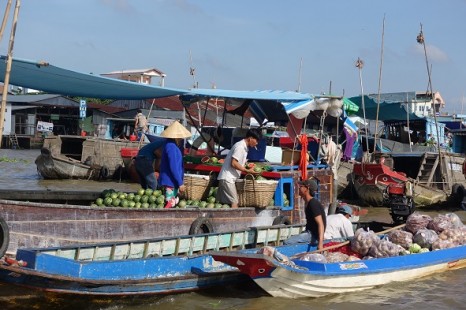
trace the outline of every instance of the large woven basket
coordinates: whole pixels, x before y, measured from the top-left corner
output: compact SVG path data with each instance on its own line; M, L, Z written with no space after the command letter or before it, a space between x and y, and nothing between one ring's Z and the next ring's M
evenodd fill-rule
M279 181L271 180L255 180L252 175L246 175L244 179L237 180L235 184L238 195L238 202L239 206L246 207L253 207L264 208L268 206L273 198Z
M191 200L202 200L206 199L209 193L209 190L213 180L211 176L209 175L185 174L184 177L184 184L186 188L185 192L182 195L183 198Z

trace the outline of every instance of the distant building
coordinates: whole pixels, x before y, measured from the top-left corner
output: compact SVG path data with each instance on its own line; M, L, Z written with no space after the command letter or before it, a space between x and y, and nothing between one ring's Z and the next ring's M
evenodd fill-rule
M164 81L166 74L159 70L155 68L150 68L148 69L138 69L124 70L114 71L107 73L101 74L101 76L133 82L145 84L152 84L152 78L155 77L160 78L159 86L164 86Z

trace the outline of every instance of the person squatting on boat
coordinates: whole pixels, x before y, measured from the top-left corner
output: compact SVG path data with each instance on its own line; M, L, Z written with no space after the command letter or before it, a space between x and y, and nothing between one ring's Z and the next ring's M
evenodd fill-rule
M347 205L337 207L336 214L328 215L326 218L326 227L324 235L324 240L334 239L342 239L346 240L349 238L354 236L354 231L352 222L348 219L353 215L353 209Z
M183 142L185 138L191 137L191 133L182 125L177 121L175 121L161 133L161 137L168 138L163 149L162 154L159 179L160 185L163 189L166 203L164 208L173 208L179 202L178 194L185 191L184 178L184 174L183 155L180 146Z
M242 172L248 173L254 175L259 173L252 168L246 168L245 166L247 159L247 155L250 147L256 147L261 139L262 137L260 130L254 128L248 130L244 139L242 139L234 144L225 159L218 177L219 184L216 196L217 201L223 204L230 204L232 208L238 208L238 196L235 184L236 180L240 178Z
M141 108L140 110L139 108L135 117L135 123L134 128L135 134L139 137L137 138L141 138L142 134L147 132L148 130L148 124L147 119L142 112Z
M160 163L162 148L165 143L165 139L159 139L156 141L148 144L143 147L139 150L134 162L136 171L139 177L140 184L143 189L149 188L153 190L157 190L157 179L155 175L154 162L155 160L155 166L158 167Z
M309 243L312 245L317 245L319 250L323 249L324 234L326 227L326 215L322 204L314 197L315 193L318 189L318 183L314 180L309 179L298 182L299 188L299 196L304 199L305 203L306 229L301 234L293 236L285 240L284 244L288 245L300 243Z

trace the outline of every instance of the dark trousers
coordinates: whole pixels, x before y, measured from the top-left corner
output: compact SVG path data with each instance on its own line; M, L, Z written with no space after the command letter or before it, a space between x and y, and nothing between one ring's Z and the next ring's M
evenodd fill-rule
M135 167L137 172L139 176L141 187L145 189L149 188L155 190L157 189L157 180L155 176L155 172L153 167L153 163L150 159L143 157L136 157L135 160Z

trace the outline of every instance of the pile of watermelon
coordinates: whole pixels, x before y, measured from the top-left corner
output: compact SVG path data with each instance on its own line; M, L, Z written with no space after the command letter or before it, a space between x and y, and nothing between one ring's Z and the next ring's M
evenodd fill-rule
M101 197L98 198L90 205L94 207L110 207L154 209L162 209L165 205L165 197L161 190L144 189L140 188L137 192L126 193L110 189L105 190L101 193ZM218 187L211 187L209 191L209 196L205 201L181 199L176 206L176 208L186 208L190 207L201 208L230 208L230 205L217 203L215 197Z
M114 189L109 189L105 190L101 193L101 197L97 198L95 202L90 206L107 207L137 208L143 208L147 209L150 208L154 209L159 208L163 208L165 204L165 198L161 190L143 189L142 188L135 192L128 193L112 190Z
M213 208L217 209L222 208L230 208L230 205L226 204L222 204L217 202L215 197L218 189L218 187L210 187L208 197L204 200L183 200L185 199L180 200L176 207L179 208L185 208L189 207L200 208L213 209Z

